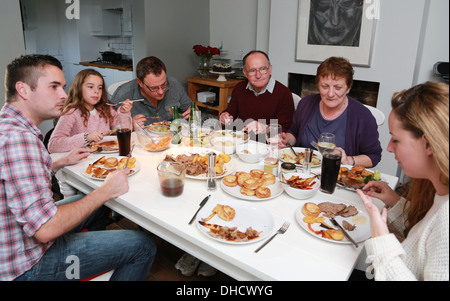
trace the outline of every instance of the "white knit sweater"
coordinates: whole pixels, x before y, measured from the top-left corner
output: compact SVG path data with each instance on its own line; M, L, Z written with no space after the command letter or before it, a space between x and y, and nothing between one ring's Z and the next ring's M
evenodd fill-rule
M434 203L431 209L421 221L413 227L404 241L401 244L393 234L386 235L370 239L365 242L367 257L374 268L376 280L432 280L436 281L441 280L449 281L449 195L443 196L435 195ZM389 222L402 233L404 233L404 222L403 209L405 200L403 199L388 211Z

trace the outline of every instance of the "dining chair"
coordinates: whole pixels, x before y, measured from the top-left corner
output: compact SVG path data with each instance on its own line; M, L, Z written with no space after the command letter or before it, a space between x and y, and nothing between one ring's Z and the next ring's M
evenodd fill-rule
M292 93L294 103L294 107L296 111L298 105L301 100L301 97L298 95L294 93Z
M107 88L107 90L109 97L113 97L112 96L118 87L125 83L129 82L131 80L122 80L124 81L119 81L112 84Z
M374 117L375 117L377 125L380 126L384 123L385 119L385 117L384 113L380 110L372 106L364 104L371 112Z

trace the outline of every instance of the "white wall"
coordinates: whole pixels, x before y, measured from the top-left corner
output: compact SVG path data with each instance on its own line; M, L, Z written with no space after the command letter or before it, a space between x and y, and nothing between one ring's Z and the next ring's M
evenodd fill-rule
M380 91L377 107L388 116L391 110L390 101L393 93L427 80L440 80L431 74L432 65L437 61L448 61L449 44L449 31L448 0L381 0L381 17L376 26L372 64L370 68L355 67L355 79L362 80L380 82ZM315 75L318 63L297 62L295 58L299 0L262 0L241 2L237 0L227 1L211 0L211 38L221 36L232 36L237 41L252 41L253 36L250 31L238 30L257 25L257 39L255 46L263 50L268 42L268 50L273 66L273 74L275 78L286 85L288 81L288 72ZM382 160L376 168L386 173L397 174L398 166L393 154L384 151ZM385 151L390 139L388 125L386 121L379 129L382 146ZM233 24L226 24L219 18L216 25L216 16L226 11L229 15L234 8L235 15ZM269 20L268 33L266 26L265 20ZM253 11L258 11L255 21ZM233 25L239 21L239 28ZM240 16L251 16L245 18Z
M4 79L6 67L13 59L25 53L24 39L23 36L19 0L9 0L7 1L2 1L0 13L0 26L3 30L0 31L0 54L0 107L3 107L5 100Z

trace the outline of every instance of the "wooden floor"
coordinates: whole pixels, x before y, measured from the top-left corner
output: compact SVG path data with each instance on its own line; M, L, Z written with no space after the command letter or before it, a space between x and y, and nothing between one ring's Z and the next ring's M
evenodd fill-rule
M174 267L179 258L184 254L184 251L179 249L155 235L145 230L144 231L153 238L157 246L157 252L156 257L149 274L146 279L146 281L234 281L234 279L218 271L214 276L208 277L198 276L197 273L189 277L184 276ZM121 229L132 229L139 230L138 226L125 218L122 218L119 222L108 226L108 230Z

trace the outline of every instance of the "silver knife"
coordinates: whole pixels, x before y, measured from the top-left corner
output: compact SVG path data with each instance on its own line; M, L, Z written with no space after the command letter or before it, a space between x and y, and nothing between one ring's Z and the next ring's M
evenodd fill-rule
M345 237L351 241L353 245L357 248L359 247L357 243L352 239L346 231L333 217L329 217L329 218L333 224L339 228L343 233Z
M192 218L189 223L189 225L192 224L195 219L195 217L196 217L198 213L201 209L207 202L209 199L211 195L209 195L203 199L199 206L200 206Z

